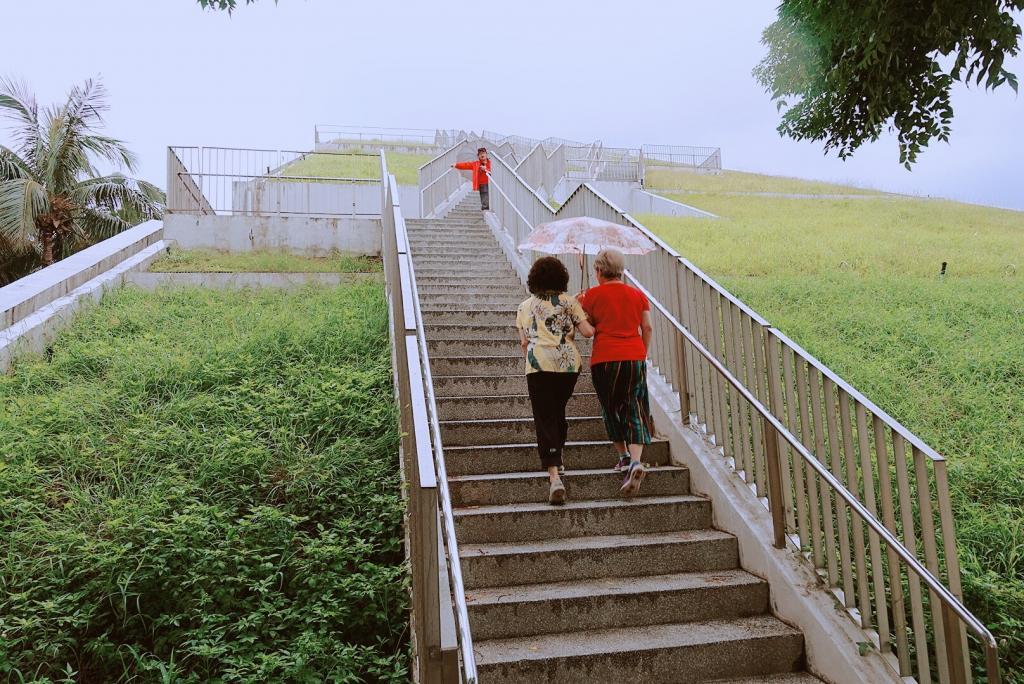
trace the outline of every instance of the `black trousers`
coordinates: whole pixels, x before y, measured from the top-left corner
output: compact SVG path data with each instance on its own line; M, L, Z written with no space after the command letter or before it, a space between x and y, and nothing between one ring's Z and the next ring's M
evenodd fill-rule
M481 184L479 187L479 192L482 210L489 210L489 188L488 184Z
M527 373L527 384L535 425L540 460L543 468L562 466L562 453L567 436L566 406L573 392L580 373L550 372Z

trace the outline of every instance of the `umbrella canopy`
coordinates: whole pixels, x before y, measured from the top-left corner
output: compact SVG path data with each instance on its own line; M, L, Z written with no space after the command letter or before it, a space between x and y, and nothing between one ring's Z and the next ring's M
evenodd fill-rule
M655 250L655 244L637 228L590 217L574 217L551 222L537 226L530 234L527 240L518 246L520 251L530 250L552 254L585 254L594 255L607 248L616 249L624 254L640 255Z

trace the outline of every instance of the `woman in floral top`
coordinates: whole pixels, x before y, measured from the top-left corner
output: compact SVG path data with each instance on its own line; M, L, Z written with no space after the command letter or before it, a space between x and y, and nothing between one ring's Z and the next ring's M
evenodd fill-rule
M574 341L576 329L585 337L593 337L594 331L578 302L571 296L565 294L570 276L564 265L554 257L543 257L533 264L526 284L532 296L518 306L517 321L521 346L526 357L527 384L534 418L540 459L549 476L549 502L557 506L565 502L566 494L559 472L562 465L562 453L567 437L566 405L573 392L581 369L582 359Z

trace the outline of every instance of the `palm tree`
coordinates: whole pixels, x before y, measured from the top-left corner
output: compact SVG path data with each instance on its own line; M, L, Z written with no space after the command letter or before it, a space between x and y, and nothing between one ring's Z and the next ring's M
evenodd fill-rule
M135 172L136 158L121 141L95 132L107 107L107 94L101 83L90 80L72 88L64 104L47 108L41 113L33 95L21 84L0 78L0 115L12 122L13 149L0 145L0 284L7 267L22 275L33 261L45 266L86 246L115 235L137 223L162 216L165 195L154 185L116 172L102 175L94 164L101 163Z

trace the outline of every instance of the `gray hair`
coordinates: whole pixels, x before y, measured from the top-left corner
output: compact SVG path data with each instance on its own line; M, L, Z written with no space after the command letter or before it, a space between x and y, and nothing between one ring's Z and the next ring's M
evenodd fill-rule
M625 259L623 254L617 250L613 249L605 249L597 254L594 265L603 277L611 279L617 279L621 277L625 269Z

